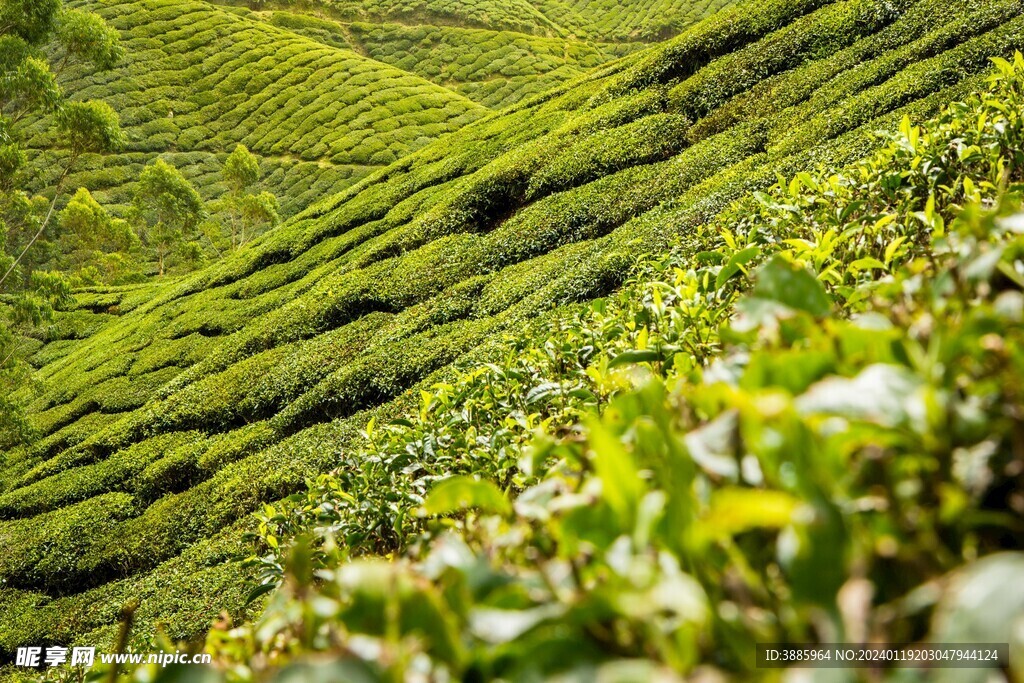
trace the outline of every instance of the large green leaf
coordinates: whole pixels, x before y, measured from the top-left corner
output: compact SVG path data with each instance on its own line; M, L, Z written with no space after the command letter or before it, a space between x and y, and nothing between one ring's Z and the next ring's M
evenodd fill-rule
M511 511L511 505L503 493L491 482L478 480L467 476L454 476L439 483L430 493L423 505L428 514L435 515L448 514L474 508L484 512L506 514Z
M642 492L642 483L634 460L621 441L597 420L591 420L590 425L590 441L594 454L594 463L597 474L601 481L603 495L620 519L629 524L634 517Z
M778 302L792 309L804 311L818 317L824 317L829 314L831 307L830 300L823 286L811 272L795 265L776 255L758 270L753 297Z
M713 494L709 511L700 524L701 535L708 539L732 536L757 528L780 529L792 523L794 513L800 505L800 500L787 493L779 491L730 487L717 491Z

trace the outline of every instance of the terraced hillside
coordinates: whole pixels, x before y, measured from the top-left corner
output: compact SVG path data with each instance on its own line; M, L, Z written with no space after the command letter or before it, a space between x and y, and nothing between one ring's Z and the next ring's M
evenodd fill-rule
M220 194L220 165L238 142L246 145L261 158L266 187L281 199L283 214L292 215L318 197L343 189L374 171L487 113L483 108L448 90L345 49L334 48L208 3L192 0L96 0L81 5L98 13L120 32L127 56L121 66L98 76L71 70L63 77L65 89L79 97L105 100L119 112L129 142L118 154L84 159L69 180L70 187L89 187L100 202L114 209L126 203L143 166L159 155L177 165L208 198ZM40 135L32 143L37 150L46 150L48 141ZM55 168L41 151L37 166ZM53 181L44 174L38 187L46 187Z
M270 22L331 45L344 45L384 63L409 71L466 96L493 109L506 107L580 76L586 71L643 47L641 43L616 43L585 41L571 38L540 36L511 31L498 31L445 25L349 22L287 12L273 12L267 17Z
M612 42L660 40L676 34L686 27L732 4L732 0L625 0L621 2L606 0L549 0L498 2L494 0L422 0L415 2L396 0L279 0L268 5L303 10L314 9L344 21L355 22L448 25L499 30L535 35L582 38Z
M186 279L140 288L89 292L35 357L45 386L32 405L32 421L44 437L32 446L4 453L0 479L0 651L6 657L19 645L103 641L114 636L120 604L137 599L138 639L160 621L172 637L195 636L223 609L238 616L248 589L236 562L251 510L302 487L304 479L342 463L371 415L381 424L415 402L416 385L445 375L453 363L560 303L594 298L619 285L636 253L659 250L675 238L697 249L697 229L740 195L821 163L843 164L877 145L870 132L928 114L977 85L992 55L1009 55L1024 42L1024 1L1013 0L771 0L719 13L670 41L609 66L580 82L468 126L318 202L244 251Z
M255 3L244 0L209 0L235 9L242 16L267 22L334 47L350 49L462 93L492 108L502 108L579 76L586 70L673 36L702 19L734 4L738 0L637 0L588 2L552 0L505 2L485 0L431 0L416 3L374 0L272 0Z
M553 24L575 35L616 42L662 40L677 34L688 26L732 4L729 0L635 0L625 3L608 0L539 0L537 6ZM629 11L622 11L625 4Z
M646 43L667 39L699 20L735 3L735 0L628 0L624 2L586 2L564 3L557 0L505 3L441 0L418 3L360 0L317 0L311 3L282 0L259 5L273 10L251 14L329 45L348 47L382 62L414 73L467 96L491 108L500 109L580 76L582 72L642 48ZM221 0L242 6L242 0Z
M294 215L316 198L337 192L436 138L486 114L476 103L496 110L548 90L641 47L641 43L577 38L547 21L539 11L525 6L477 7L467 3L449 3L444 11L410 12L407 4L330 7L326 18L297 10L254 12L245 7L197 0L185 1L81 0L78 5L98 12L120 31L128 56L123 65L100 76L70 69L63 79L67 91L107 101L121 113L130 143L119 154L83 158L68 185L89 187L98 201L116 213L123 212L142 168L159 155L179 167L209 200L223 194L220 167L235 143L242 142L261 158L265 186L280 199L282 216ZM58 164L52 163L48 140L42 135L34 141L37 168L44 169L33 187L42 190L52 185ZM671 12L685 26L729 3L688 3L686 12ZM655 20L648 2L611 13L638 26ZM415 23L424 17L441 25ZM360 20L342 23L336 16ZM604 35L580 30L581 35Z

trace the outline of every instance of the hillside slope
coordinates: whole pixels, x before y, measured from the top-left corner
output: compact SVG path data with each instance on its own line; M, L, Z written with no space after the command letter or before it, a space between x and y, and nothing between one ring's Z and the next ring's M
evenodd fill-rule
M505 332L562 302L594 298L619 284L634 255L687 237L741 194L822 162L839 164L858 157L877 143L868 134L905 116L922 117L973 86L993 55L1009 55L1024 39L1023 0L971 0L954 6L944 0L775 0L724 11L670 41L594 74L584 81L462 129L314 205L246 250L186 279L141 289L100 291L78 296L80 308L65 319L66 336L84 339L46 343L36 355L45 387L32 406L32 420L44 437L32 446L4 454L0 478L0 652L7 656L17 645L100 641L113 635L120 603L138 598L140 634L160 620L174 638L196 635L224 608L238 614L246 590L233 558L244 552L238 535L257 506L300 488L305 478L336 466L370 415L386 421L414 399L410 389Z
M630 0L625 3L613 0L538 0L537 7L551 23L575 35L616 42L661 40L677 34L691 24L733 4L731 0Z
M289 8L311 8L345 21L383 23L450 25L508 31L541 36L571 37L612 42L661 40L676 34L691 24L733 4L735 0L547 0L499 2L492 0L421 0L417 2L398 0L313 0L306 2L291 0L281 0L267 4Z
M391 423L369 425L338 467L280 503L263 507L255 540L261 592L277 585L259 618L246 625L216 625L204 642L217 670L252 681L285 680L297 669L365 672L374 680L405 679L413 657L418 675L454 680L779 681L781 676L755 654L757 642L799 647L853 631L868 623L877 643L1007 642L1010 652L971 661L972 673L952 669L934 680L987 680L997 669L1021 677L1023 594L1009 577L1023 573L1024 437L1014 416L1024 410L1024 356L1008 351L1024 344L1024 213L1024 54L995 60L983 90L946 105L936 117L886 130L879 149L852 165L802 172L740 199L674 249L642 257L618 292L527 324L420 395L419 404ZM878 672L878 680L905 680L899 665ZM821 652L826 662L845 659L846 646ZM851 618L849 595L858 590L858 616ZM787 681L805 663L783 664ZM985 453L965 468L966 453Z
M580 76L587 70L643 48L646 44L670 38L696 22L734 4L737 0L629 0L614 2L564 2L560 0L502 3L472 0L435 0L417 3L371 0L317 0L313 2L278 0L259 4L267 10L250 14L326 44L349 48L401 69L407 70L497 110ZM236 6L242 0L221 0Z
M208 198L220 194L219 167L238 142L246 145L261 158L266 187L281 199L285 216L303 209L314 198L340 190L375 170L486 114L485 109L446 89L353 52L319 43L231 10L196 0L95 0L80 5L98 13L120 32L127 56L119 67L99 75L69 69L62 79L66 90L78 97L106 101L119 113L128 141L119 154L85 159L69 180L70 187L88 186L100 202L114 208L127 202L143 165L160 155L180 168ZM37 150L47 149L47 138L38 135L32 143ZM44 174L39 180L39 189L50 186L52 179ZM36 164L48 168L45 154Z
M641 43L609 43L529 34L505 30L500 31L447 25L355 22L350 23L287 12L273 12L267 17L268 21L329 45L343 45L380 61L415 74L453 90L493 109L503 108L581 76L586 70L599 66L643 47Z

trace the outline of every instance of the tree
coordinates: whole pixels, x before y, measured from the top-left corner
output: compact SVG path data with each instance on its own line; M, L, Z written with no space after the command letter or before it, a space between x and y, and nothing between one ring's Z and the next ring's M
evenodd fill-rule
M202 199L196 190L175 167L159 159L143 170L134 197L134 207L144 226L143 240L154 251L158 264L158 275L164 276L167 257L185 246L196 237L197 228L205 213Z
M75 60L91 63L100 69L109 69L116 65L123 57L123 49L119 43L119 37L115 29L111 28L97 15L91 12L75 9L65 9L59 14L56 28L57 42L64 52L57 66L58 77L69 63Z
M279 221L278 204L276 197L270 192L264 191L257 194L251 194L244 196L241 200L242 231L239 246L244 245L248 240L261 233L264 227L276 225Z
M241 194L258 181L260 176L258 160L244 145L238 144L226 160L223 170L223 176L232 193Z
M61 68L72 60L90 61L98 68L110 68L122 54L115 32L99 17L80 10L61 10L60 0L3 0L0 4L0 191L7 193L24 193L19 187L26 160L21 129L24 122L40 114L48 115L56 130L56 144L69 152L54 188L50 204L32 237L23 245L13 261L9 261L0 278L0 290L49 225L66 178L82 154L113 150L120 144L121 135L116 114L103 102L67 102L42 48L52 36L56 36L56 48L64 52ZM31 280L30 271L22 274L22 285ZM3 225L9 233L11 227L6 219Z
M6 247L12 253L0 252L0 291L12 289L11 278L17 276L17 268L48 227L66 178L81 155L114 149L122 141L117 116L105 102L67 102L42 48L52 36L56 36L55 48L63 51L62 67L72 60L90 61L98 68L110 68L122 55L116 32L99 17L80 10L62 10L60 0L1 0L0 5L0 191L4 196L1 208L6 209L0 216L0 227L4 230ZM19 210L32 203L20 188L26 159L23 143L23 123L41 114L49 115L56 132L56 144L69 152L48 207L40 216ZM31 269L23 269L20 280L22 286L31 282ZM19 233L32 236L22 244L17 238Z
M21 411L22 389L31 382L31 370L21 357L22 339L51 317L54 309L70 301L69 281L60 273L45 268L52 251L33 256L33 246L38 252L62 195L64 183L77 160L85 153L107 151L117 147L121 140L117 117L110 107L99 102L68 101L58 81L62 69L72 62L86 62L101 70L111 67L122 55L117 33L97 16L82 10L63 10L61 0L0 0L0 398L0 448L25 439L31 433ZM39 123L49 124L50 145L67 153L58 165L58 180L50 184L52 195L47 198L34 196L24 189L29 175L24 140L28 124L37 132ZM56 69L51 68L51 59L58 62Z
M229 190L223 202L223 207L228 215L231 249L236 249L242 246L257 233L263 226L276 224L279 220L277 199L273 194L266 192L255 194L253 189L260 177L260 173L258 160L244 145L238 144L226 160L222 173Z
M116 282L132 270L133 260L131 256L141 245L140 239L127 221L113 217L97 202L86 188L80 188L58 216L62 242L66 249L68 270L83 283L91 284Z
M117 147L121 135L116 115L107 104L99 102L70 102L63 105L58 111L56 117L56 126L69 153L69 158L57 182L52 199L44 217L35 233L0 278L0 286L10 276L31 248L39 239L50 223L66 178L81 155L90 152L99 152Z

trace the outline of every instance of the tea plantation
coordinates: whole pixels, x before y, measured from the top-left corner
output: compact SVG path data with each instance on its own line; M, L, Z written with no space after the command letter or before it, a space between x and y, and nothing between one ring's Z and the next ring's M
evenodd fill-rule
M380 61L411 72L456 91L475 101L494 109L510 106L530 96L539 94L581 75L586 71L642 47L634 43L589 43L576 40L536 36L508 31L499 32L448 26L352 23L346 26L347 35L356 49ZM289 14L277 13L274 21L283 21L279 17L295 17Z
M677 0L635 0L625 3L618 3L608 0L594 2L582 0L571 0L567 2L556 0L539 0L538 7L553 24L573 34L614 42L659 40L675 35L688 26L732 4L729 0L700 0L693 2Z
M343 49L331 47L205 2L99 0L83 3L119 31L127 57L117 68L98 74L70 67L61 79L65 89L77 96L107 101L119 114L128 141L117 154L85 158L67 182L73 187L89 187L99 202L115 210L129 203L132 190L142 168L159 155L178 167L209 198L221 194L220 166L237 143L243 143L261 158L266 187L281 199L285 216L299 211L317 197L333 193L439 137L485 115L487 110L448 90ZM54 168L45 135L31 141L38 151L37 166ZM38 181L41 189L53 181L44 173Z
M255 539L262 582L253 595L278 587L257 624L217 627L206 642L218 666L255 681L274 675L404 677L415 671L492 680L693 680L679 674L777 681L773 671L755 666L757 643L878 642L1008 643L1001 662L983 662L962 650L966 671L940 659L928 680L1000 680L1000 669L1022 670L1024 594L1013 580L1024 568L1018 531L1024 513L1022 443L1017 424L1024 301L1024 153L1024 54L1000 61L988 85L916 127L907 116L875 153L852 165L801 173L743 197L666 253L640 259L630 280L612 296L558 312L512 334L421 394L420 404L389 424L368 423L357 450L301 493L261 510ZM352 651L344 644L364 638L380 649ZM877 679L917 680L890 670Z
M625 0L621 2L573 0L549 0L498 2L494 0L418 0L411 2L396 0L273 0L261 3L260 7L284 8L294 11L322 14L348 22L423 24L489 29L545 36L574 37L608 42L649 41L671 37L690 25L732 4L736 0Z
M732 4L736 0L676 0L632 0L625 2L582 3L542 2L535 3L453 2L400 2L319 0L308 2L281 0L259 4L264 11L252 14L331 46L346 47L454 90L493 109L505 107L581 75L586 70L642 48L644 44L670 38L701 19Z
M127 647L149 652L160 642L195 639L219 622L208 643L239 680L269 680L296 652L330 650L334 669L292 670L293 680L396 680L412 669L442 680L539 680L562 673L588 680L670 680L702 663L739 677L755 675L749 657L755 640L966 638L956 624L982 627L951 588L985 576L1019 576L1020 523L1019 377L1021 120L1023 65L1003 63L994 83L992 57L1011 59L1024 43L1024 0L764 0L723 9L663 43L627 55L494 114L457 93L331 44L203 2L103 0L95 7L126 34L131 62L80 92L112 98L129 131L131 152L96 161L79 180L112 204L121 201L117 170L162 153L194 159L193 178L237 141L259 153L295 216L220 262L179 279L84 291L30 351L40 382L23 393L39 439L0 456L0 661L24 645L115 643L127 612L135 622ZM538 2L479 19L489 29L618 40L660 32L697 3L660 3L613 26L578 18L602 3ZM410 13L439 22L452 3L378 3L335 2L347 45L384 50L412 28L383 26ZM230 629L269 604L259 594L283 580L258 628ZM1020 603L1019 589L1001 596L1007 610ZM355 633L364 647L334 647ZM461 65L438 62L454 81Z
M85 0L75 5L96 12L118 30L128 57L119 67L97 75L83 68L68 68L61 81L68 92L110 103L120 114L129 142L118 154L86 157L67 181L70 186L89 187L98 201L116 213L124 213L142 168L158 156L177 166L208 200L224 194L219 170L236 143L243 143L260 157L265 188L280 199L282 216L292 216L317 198L340 191L377 169L488 113L473 102L498 110L578 77L588 70L639 49L641 44L580 30L580 35L600 38L583 40L565 31L541 31L542 17L536 10L451 5L438 14L426 12L429 21L442 17L441 25L391 23L421 16L403 4L372 3L372 10L329 6L327 17L308 13L310 6L280 5L288 11L255 12L244 6L203 2ZM33 189L44 191L54 183L58 165L49 140L43 135L33 141L35 167L42 169ZM686 13L662 7L685 26L727 4L688 4ZM645 26L653 9L641 3L612 14ZM333 20L336 16L361 19L355 23ZM512 17L531 17L526 25Z

